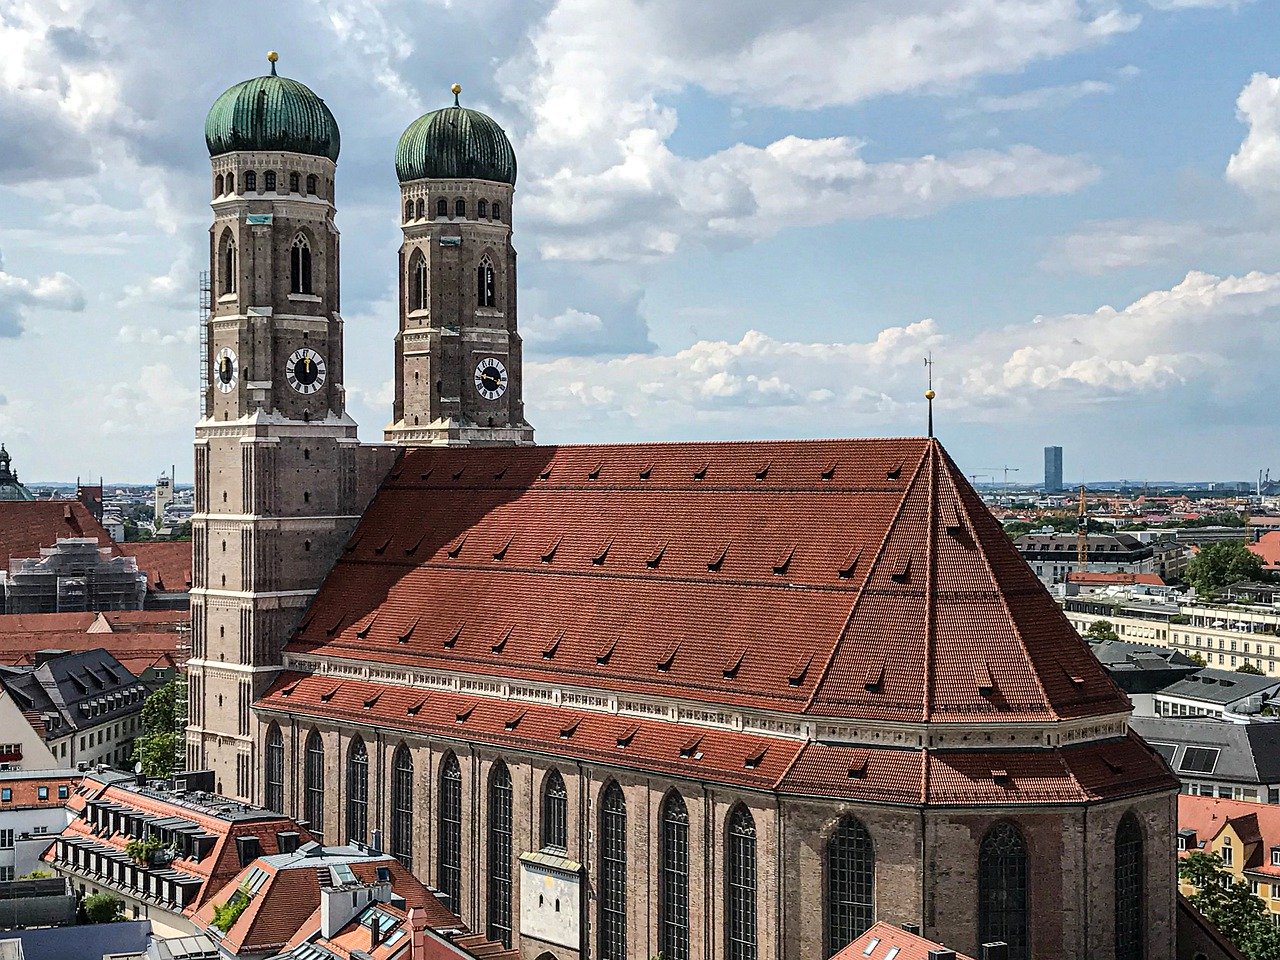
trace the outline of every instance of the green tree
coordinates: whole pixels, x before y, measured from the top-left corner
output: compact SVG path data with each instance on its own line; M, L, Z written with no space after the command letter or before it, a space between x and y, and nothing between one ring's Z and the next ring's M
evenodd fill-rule
M1201 667L1204 667L1208 665L1206 659L1199 653L1193 651L1185 654L1189 659Z
M1250 663L1246 663L1236 668L1235 667L1235 672L1239 672L1244 674L1248 674L1261 676L1265 675L1263 671Z
M116 922L124 919L123 909L124 903L120 897L107 893L95 893L86 897L83 903L84 912L89 923L107 923Z
M172 773L177 741L175 728L176 716L177 684L185 681L177 676L150 695L144 704L142 712L142 734L134 741L134 763L141 763L143 773L150 777L167 777Z
M1193 905L1250 960L1280 960L1280 933L1271 921L1265 903L1258 897L1253 895L1246 883L1236 882L1231 874L1222 869L1223 863L1217 854L1194 851L1179 862L1179 878L1198 890L1189 899Z
M1185 573L1185 580L1195 587L1198 595L1213 595L1232 583L1244 580L1267 580L1262 559L1247 549L1243 541L1224 541L1207 545L1188 563Z
M1090 640L1118 640L1119 637L1112 624L1109 620L1104 619L1100 619L1090 624L1085 633L1085 637Z

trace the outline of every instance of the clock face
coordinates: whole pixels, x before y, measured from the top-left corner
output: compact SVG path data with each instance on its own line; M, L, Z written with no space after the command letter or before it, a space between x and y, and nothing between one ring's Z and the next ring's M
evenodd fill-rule
M286 375L290 386L299 393L305 395L315 394L323 385L326 377L326 366L323 359L314 349L303 348L294 352L289 358L286 365Z
M508 379L507 370L501 361L494 357L487 357L480 360L475 367L474 381L477 392L487 400L497 400L504 394L507 388Z
M214 381L218 389L225 394L234 390L238 381L238 359L236 353L229 347L224 347L217 354L214 361Z

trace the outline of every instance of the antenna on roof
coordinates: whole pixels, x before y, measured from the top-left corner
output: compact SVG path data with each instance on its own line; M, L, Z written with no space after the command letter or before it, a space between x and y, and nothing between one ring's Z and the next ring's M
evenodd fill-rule
M924 360L927 372L927 389L924 395L928 403L928 438L934 438L933 410L933 401L936 395L932 387L932 369L934 361L932 359L931 351Z

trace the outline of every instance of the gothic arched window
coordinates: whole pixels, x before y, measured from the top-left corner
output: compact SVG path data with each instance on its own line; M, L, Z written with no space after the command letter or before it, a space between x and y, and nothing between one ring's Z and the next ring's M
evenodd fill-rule
M265 761L264 804L267 809L282 813L284 809L284 747L282 733L277 723L272 722L268 729L265 747Z
M827 926L826 956L833 956L874 924L874 880L875 858L873 842L864 825L854 817L844 817L827 843L825 865L826 876Z
M567 817L568 803L567 792L563 779L558 771L553 771L547 776L543 790L542 819L542 847L567 852Z
M369 759L364 740L358 736L350 744L347 761L347 805L346 830L348 842L353 841L368 842L368 781Z
M487 218L488 212L488 205L486 199L480 199L477 204L477 219L483 219Z
M500 760L495 763L489 779L488 804L488 898L487 935L490 940L497 940L510 949L512 935L511 914L512 874L512 783L506 765Z
M477 268L477 305L483 307L492 307L496 305L495 274L493 262L487 253L482 258Z
M425 216L425 199L419 198L416 202L415 210L417 219L423 219Z
M244 188L246 192L256 192L256 173L253 171L247 171L244 175Z
M411 258L409 277L409 311L416 311L428 309L429 286L426 260L421 250L416 250Z
M436 217L447 217L448 213L448 204L446 198L443 197L439 197L436 202Z
M308 822L308 829L319 838L324 834L324 810L325 758L323 742L319 732L313 728L305 744L304 775L305 792L304 799L304 814Z
M756 828L753 818L745 806L738 804L729 816L726 851L726 939L728 960L755 960L757 953L757 916L756 893L757 883Z
M228 231L224 236L224 240L221 261L221 293L226 294L236 293L237 285L238 259L235 244Z
M450 910L456 914L460 912L461 876L462 777L457 758L450 753L442 763L440 773L437 873L437 883Z
M605 789L601 802L600 824L599 909L599 955L602 960L626 960L628 943L627 936L627 903L626 890L627 844L626 838L627 818L625 801L621 788L615 780Z
M274 192L277 188L277 176L275 171L271 170L264 173L264 190Z
M289 177L289 193L296 193L300 192L300 176L298 172L290 172Z
M412 756L406 745L402 743L394 752L392 764L391 802L391 853L408 869L412 870L413 826L413 780L414 772Z
M312 256L308 240L303 234L299 234L294 240L291 249L290 265L291 293L298 294L312 294Z
M226 179L226 193L231 194L235 193L235 177L233 173L228 173Z
M690 932L689 899L689 817L686 805L679 793L672 791L667 797L662 807L659 824L659 910L658 914L659 954L667 960L688 960Z
M1009 822L1000 822L990 829L981 842L978 868L979 943L1004 941L1009 947L1009 960L1028 960L1028 861L1025 843L1019 829Z
M1143 916L1145 887L1144 848L1142 829L1135 814L1130 811L1123 816L1117 830L1115 845L1115 897L1116 911L1115 934L1115 960L1143 960L1144 927Z
M306 179L306 191L307 195L315 195L317 190L317 179L315 175L309 175Z
M215 184L215 197L220 197L224 195L224 176L220 174L216 177Z
M465 218L466 214L466 203L464 199L460 197L455 199L454 212L456 218Z
M414 211L414 205L412 200L405 201L404 220L407 222L413 219Z
M492 205L491 218L494 220L501 220L501 204L495 200Z

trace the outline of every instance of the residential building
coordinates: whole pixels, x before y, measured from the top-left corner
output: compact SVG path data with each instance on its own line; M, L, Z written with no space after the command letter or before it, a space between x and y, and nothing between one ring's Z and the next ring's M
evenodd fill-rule
M1262 559L1266 570L1273 571L1280 570L1280 531L1271 531L1262 534L1256 541L1247 544L1248 549Z
M13 930L0 934L0 951L9 943L17 943L17 950L11 954L0 953L0 958L18 960L143 960L152 941L152 926L145 921L125 921L115 923L95 924L90 928L71 926Z
M58 651L67 652L104 648L151 690L174 678L190 650L190 621L185 611L144 611L85 612L60 614L0 615L0 666L33 666L48 659Z
M1223 867L1238 883L1247 883L1252 893L1263 901L1276 925L1280 927L1280 806L1198 796L1180 796L1178 803L1178 849L1180 858L1196 851L1216 854L1222 859ZM1188 896L1197 890L1184 881L1180 881L1180 891Z
M86 768L101 764L117 766L131 762L134 740L141 731L141 714L148 689L105 650L99 648L78 652L46 651L47 659L39 653L32 667L0 667L0 728L9 742L0 745L0 762L11 769Z
M1048 494L1059 493L1064 489L1063 476L1063 448L1059 446L1045 446L1044 451L1044 492Z
M1202 719L1134 716L1129 722L1132 729L1163 757L1180 781L1182 794L1261 802L1271 804L1280 803L1280 723L1233 723L1210 719Z
M345 959L360 950L373 960L408 960L423 953L426 940L432 941L442 956L514 960L518 955L471 931L441 902L440 898L392 856L364 846L324 847L312 841L291 852L259 856L247 865L192 916L193 923L215 941L222 958L296 957L311 960ZM229 907L233 920L224 919Z
M28 874L40 867L40 859L53 837L64 829L68 821L66 806L72 791L79 782L80 775L63 769L35 770L9 770L0 770L0 881L10 881Z
M203 932L192 920L197 912L258 856L292 852L311 838L289 817L208 792L213 777L199 773L178 774L173 786L114 772L88 773L69 801L71 820L44 856L51 869L71 878L80 896L106 891L124 899L129 917L149 919L160 936L179 936Z
M1207 717L1242 722L1260 717L1280 688L1280 677L1260 676L1214 668L1205 668L1182 678L1154 694L1155 715L1173 717ZM1272 707L1269 712L1276 714Z
M1018 537L1015 542L1018 552L1043 582L1047 584L1065 583L1070 575L1082 572L1103 573L1154 574L1164 578L1174 554L1180 554L1181 550L1172 542L1160 541L1145 543L1126 533L1087 535L1087 569L1082 571L1079 561L1077 537L1072 533L1029 533Z
M1090 641L1090 646L1094 654L1116 683L1128 696L1133 706L1134 716L1157 716L1156 695L1170 686L1202 669L1199 664L1177 651L1159 646L1115 640Z

